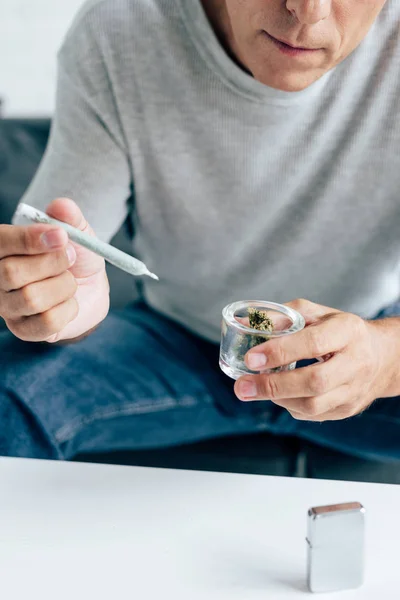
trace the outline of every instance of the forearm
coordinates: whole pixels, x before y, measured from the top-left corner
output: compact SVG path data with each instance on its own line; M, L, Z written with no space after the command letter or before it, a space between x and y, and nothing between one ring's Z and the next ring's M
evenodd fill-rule
M377 360L380 360L382 364L382 376L383 392L382 397L391 397L400 396L400 317L389 317L389 318L378 320L373 323L379 333L379 337L380 343L377 347Z

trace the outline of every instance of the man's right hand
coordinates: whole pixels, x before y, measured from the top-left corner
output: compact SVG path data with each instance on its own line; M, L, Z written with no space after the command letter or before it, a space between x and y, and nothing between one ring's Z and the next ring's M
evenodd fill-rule
M0 315L5 321L10 331L21 340L35 342L46 341L51 343L78 338L97 326L107 315L109 308L109 286L103 259L90 251L69 241L68 236L64 230L51 225L35 225L28 226L0 225ZM61 221L66 222L89 234L95 235L76 204L71 200L63 198L54 201L47 209L47 214Z

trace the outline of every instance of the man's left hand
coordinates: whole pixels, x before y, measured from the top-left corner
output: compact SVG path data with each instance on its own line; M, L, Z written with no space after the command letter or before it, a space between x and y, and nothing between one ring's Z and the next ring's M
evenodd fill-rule
M298 333L284 337L274 338L248 352L245 361L250 370L259 371L278 367L301 360L325 357L325 361L291 371L242 377L235 383L235 393L241 400L248 401L267 399L288 410L293 417L299 420L317 421L338 420L354 416L369 407L376 398L392 396L393 380L397 375L399 358L391 342L394 336L387 324L389 320L399 328L399 319L387 319L383 321L367 321L353 314L342 312L304 300L297 300L287 304L302 314L306 321L306 328Z

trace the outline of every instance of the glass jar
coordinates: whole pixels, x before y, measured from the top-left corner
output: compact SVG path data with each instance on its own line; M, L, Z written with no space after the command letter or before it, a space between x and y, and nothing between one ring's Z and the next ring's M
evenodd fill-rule
M258 345L274 338L290 335L300 331L305 327L305 321L303 316L293 309L281 304L265 301L240 301L228 305L223 309L222 329L220 351L220 367L225 374L235 380L244 375L276 372L292 370L296 367L296 362L271 369L266 368L261 371L253 371L248 368L244 360L248 351ZM266 313L271 322L272 331L262 331L249 327L249 309L257 309Z

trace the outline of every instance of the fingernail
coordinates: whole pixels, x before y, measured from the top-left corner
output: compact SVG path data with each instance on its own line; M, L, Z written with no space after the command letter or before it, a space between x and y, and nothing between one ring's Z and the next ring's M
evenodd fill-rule
M49 248L53 248L57 247L62 246L62 242L60 240L60 235L59 230L52 230L42 234L41 239L45 246Z
M70 265L74 264L74 263L76 260L76 252L74 248L71 244L68 244L67 248L66 246L66 254Z
M241 398L246 399L255 398L257 395L257 389L255 384L249 381L243 381L238 384L238 392Z
M263 367L267 364L267 358L264 354L258 353L253 353L248 355L247 361L250 368L254 370L259 369Z

